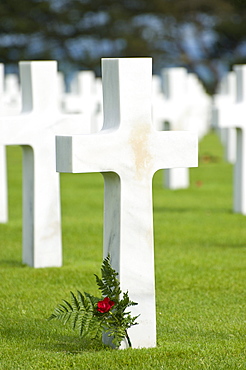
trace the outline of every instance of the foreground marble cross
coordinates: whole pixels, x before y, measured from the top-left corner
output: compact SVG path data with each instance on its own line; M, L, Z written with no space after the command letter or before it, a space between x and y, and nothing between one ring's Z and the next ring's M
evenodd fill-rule
M58 111L57 86L57 61L40 62L34 62L20 62L20 73L22 89L22 102L23 106L21 115L0 117L0 144L9 145L21 145L23 149L23 262L34 267L42 267L61 266L62 262L61 228L60 211L60 195L59 176L56 172L55 165L55 134L67 134L71 132L82 133L90 133L89 128L82 127L81 116L63 115Z
M234 168L233 207L234 212L246 215L246 65L239 65L234 67L234 70L236 74L236 98L234 102L227 101L226 105L215 107L213 114L213 124L220 128L236 128L236 160Z
M102 64L104 122L102 130L98 134L88 135L58 136L56 140L57 144L57 171L62 172L72 172L76 173L99 172L103 174L105 182L104 241L104 255L111 254L112 265L119 273L122 291L128 290L130 298L139 304L131 310L133 315L141 314L138 320L139 325L132 327L129 332L133 347L152 347L156 345L156 328L154 272L153 221L152 198L152 177L157 170L174 167L197 166L197 136L189 132L160 132L155 130L151 122L151 100L152 62L151 58L121 58L119 59L103 59Z

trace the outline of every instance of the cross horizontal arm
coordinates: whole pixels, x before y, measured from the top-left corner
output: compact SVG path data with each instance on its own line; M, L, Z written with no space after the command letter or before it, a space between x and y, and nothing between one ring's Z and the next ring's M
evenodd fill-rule
M131 136L124 136L120 130L113 130L107 134L102 133L90 135L56 136L56 150L57 172L63 172L80 173L113 171L121 175L122 169L129 176L131 172L141 178L141 174L148 174L152 176L158 169L186 167L196 167L198 164L197 156L198 150L198 142L196 133L186 132L161 132L153 130L146 133L142 131L138 134L134 131Z
M245 127L246 113L246 109L245 104L241 103L229 104L228 102L227 106L224 106L220 108L215 108L214 115L214 124L216 127L223 128L243 128Z
M185 131L156 131L154 138L153 150L155 154L154 172L160 169L165 169L187 167L198 167L198 141L197 134L193 132Z
M9 145L20 145L24 144L26 145L30 145L34 137L30 133L30 131L35 130L35 121L31 114L22 114L20 115L12 116L0 117L0 144Z
M56 155L57 171L60 172L83 173L94 172L106 172L115 170L117 168L113 169L112 159L117 153L112 154L112 143L114 143L114 134L105 135L101 134L96 134L92 135L84 135L62 136L56 136Z

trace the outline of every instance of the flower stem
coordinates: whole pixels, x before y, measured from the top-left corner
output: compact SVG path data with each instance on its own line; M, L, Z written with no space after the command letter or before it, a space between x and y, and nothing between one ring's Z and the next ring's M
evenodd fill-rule
M125 330L126 338L129 346L131 349L132 345L130 339L128 335L127 330Z

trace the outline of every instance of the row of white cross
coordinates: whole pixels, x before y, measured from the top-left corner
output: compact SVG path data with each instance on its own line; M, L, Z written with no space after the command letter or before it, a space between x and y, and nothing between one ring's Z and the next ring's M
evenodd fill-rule
M161 71L161 76L154 75L152 79L152 119L154 127L158 130L191 130L197 132L200 140L207 133L210 127L210 115L211 99L204 91L196 75L187 72L186 68L166 68ZM90 122L90 132L98 132L102 127L103 120L102 97L102 89L101 78L95 78L94 72L90 71L82 71L75 74L70 85L70 92L65 92L65 85L63 76L59 71L58 76L58 99L60 109L65 113L78 113L83 114L83 121ZM169 169L165 170L164 179L164 187L171 189L189 188L189 168L180 168L178 169ZM20 100L19 95L20 91L15 75L7 75L6 79L12 81L12 84L7 83L5 95L9 104L5 104L4 109L9 111L20 112ZM0 96L1 94L1 69L0 71Z
M195 76L189 73L183 68L172 68L163 71L164 93L161 93L161 80L155 76L152 81L152 112L153 121L155 121L154 126L160 129L164 122L168 123L172 130L187 129L193 116L190 112L193 102L193 111L199 107L201 120L205 121L203 131L208 120L208 111L207 104L203 104L208 100L202 92ZM57 87L55 81L55 76L53 76L51 95L53 99L49 99L52 109L58 109L58 105L55 100L63 102L63 109L66 105L68 111L82 113L78 116L72 116L74 120L78 119L78 129L80 133L87 133L99 131L99 127L95 130L93 129L92 116L95 112L95 108L100 100L102 100L100 92L101 85L98 78L95 84L95 77L92 71L86 71L78 74L78 78L72 84L72 94L64 94L60 97L61 93L55 94L56 88L60 91L64 89L60 74L57 75L58 79ZM188 187L189 181L188 168L177 168L166 170L165 178L167 187L172 188ZM2 174L1 179L2 191L0 213L1 222L7 222L7 210L6 181L3 181L6 170L6 163L5 159L4 146L2 146L1 161ZM24 63L20 63L20 72L23 86L22 90L23 96L23 112L33 108L26 108L27 102L25 98L27 86L23 72L24 68ZM11 101L15 101L14 97L18 96L17 91L20 90L17 85L14 76L9 76L15 81L7 95L9 97L12 91L12 97ZM34 68L39 73L47 68L48 63L36 63L32 62L33 70L32 74L34 74ZM30 149L27 145L24 147L24 172L27 160ZM40 92L39 97L41 97L41 90L38 86L36 90ZM6 116L4 109L2 109L2 115ZM28 223L30 219L29 214L26 218ZM0 109L5 106L4 104L0 104ZM23 234L29 236L29 231ZM45 110L49 106L45 103ZM24 230L29 230L25 225ZM193 100L190 93L193 92ZM76 104L70 104L73 100ZM197 114L197 120L199 120L199 114ZM30 136L33 132L30 128ZM35 224L39 223L34 219ZM62 132L62 128L57 130ZM48 96L44 91L44 95Z
M196 75L187 72L186 68L165 68L161 71L161 75L154 75L152 78L152 118L154 126L158 130L170 129L173 130L193 130L198 132L199 138L202 138L208 131L210 127L210 110L211 100L204 90ZM101 78L96 78L94 72L90 71L83 71L75 73L70 85L69 92L66 92L64 77L59 71L57 75L59 108L65 113L86 113L91 122L92 132L97 132L101 129L103 120L102 115L102 87ZM17 76L13 74L7 74L4 79L3 65L0 64L0 114L5 113L19 113L21 109L21 94Z
M155 309L152 197L152 178L157 169L184 169L197 165L197 136L188 131L182 132L176 130L194 128L194 115L190 114L191 104L180 84L185 73L184 69L177 69L179 76L179 88L175 87L170 71L164 76L166 80L164 98L161 93L152 105L151 96L153 88L151 58L123 58L121 59L104 59L102 64L103 98L103 127L99 130L98 122L93 126L91 117L76 103L76 114L61 113L59 106L56 62L20 62L20 73L22 96L22 109L19 115L9 116L2 113L0 120L0 170L3 175L6 170L5 153L5 145L21 145L23 149L23 262L35 267L61 266L62 259L59 180L58 172L102 172L105 182L104 241L104 255L111 254L113 267L119 271L122 288L129 291L131 298L139 303L133 314L141 312L140 325L132 328L133 347L150 347L155 345ZM214 101L214 122L225 122L230 117L237 118L238 144L238 153L244 153L243 119L245 112L242 83L246 80L244 67L236 67L238 101L225 105L218 96ZM240 186L236 183L237 195L235 211L242 211L244 180L243 170L245 159L241 159L236 166L236 179L240 178ZM205 99L198 104L198 94L193 93L194 105L199 107L201 122L207 122L209 101ZM154 127L158 127L160 120L165 122L175 131L157 131ZM200 139L207 131L209 126L199 123L196 132ZM63 108L72 111L72 95L67 101L64 95ZM0 195L0 208L7 210L6 199ZM197 92L195 81L190 74L189 85ZM160 102L166 103L162 118L159 112ZM1 181L0 189L6 187L6 181ZM2 222L7 221L7 211L2 217ZM183 115L185 124L181 125ZM89 73L87 79L92 78Z
M104 256L110 252L113 267L118 271L123 292L128 289L131 299L139 303L133 314L141 314L138 325L132 328L130 334L134 347L153 347L156 343L153 228L152 199L152 178L155 172L161 168L190 167L197 165L197 135L187 131L156 131L152 124L151 88L152 84L152 58L124 58L102 60L103 102L104 119L102 131L90 135L90 124L87 128L80 115L68 115L60 113L57 106L57 62L20 62L20 73L22 92L22 113L15 116L0 117L0 145L22 145L23 152L23 262L35 267L62 266L59 179L58 172L102 172L105 182L104 243Z

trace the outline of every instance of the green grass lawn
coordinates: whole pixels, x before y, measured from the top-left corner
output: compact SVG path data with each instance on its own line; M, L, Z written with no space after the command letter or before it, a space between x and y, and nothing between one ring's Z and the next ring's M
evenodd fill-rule
M171 191L163 188L163 170L157 173L153 180L157 317L157 347L150 349L132 349L116 351L105 347L100 343L93 343L80 339L73 330L55 321L47 322L47 318L63 297L69 299L69 292L77 289L97 294L94 273L99 274L102 258L103 208L103 177L99 174L82 175L65 174L61 175L63 239L63 268L34 269L22 264L21 171L21 149L17 147L8 147L9 205L9 223L0 226L0 369L89 369L93 370L120 369L229 369L246 369L246 216L232 213L232 166L223 160L223 150L216 135L212 132L200 142L199 167L190 170L190 189Z

